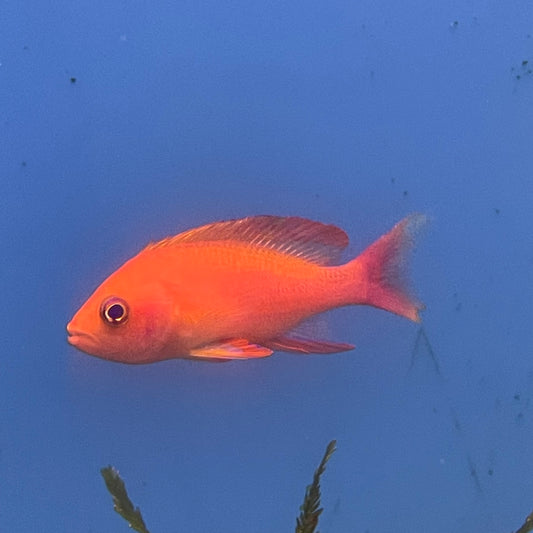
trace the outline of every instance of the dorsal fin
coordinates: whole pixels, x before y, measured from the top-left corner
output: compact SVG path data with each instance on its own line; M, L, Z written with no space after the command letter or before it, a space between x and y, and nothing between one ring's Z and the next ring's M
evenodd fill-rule
M285 217L263 215L214 223L190 230L148 245L146 250L150 250L163 247L195 242L232 241L242 242L254 246L267 248L298 257L317 264L324 265L334 264L338 262L341 253L348 244L348 237L344 231L332 225L328 225L298 217Z

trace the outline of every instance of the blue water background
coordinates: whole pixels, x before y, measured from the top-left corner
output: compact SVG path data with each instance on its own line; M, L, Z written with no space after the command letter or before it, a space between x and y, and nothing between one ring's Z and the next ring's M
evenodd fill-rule
M324 477L321 531L500 532L516 529L533 507L533 342L531 305L533 294L533 74L533 7L531 2L459 1L203 2L31 2L3 0L0 10L0 204L1 208L0 465L0 530L22 533L40 531L119 532L127 527L114 512L98 470L109 463L118 468L152 532L291 532L306 487L329 439L338 439L338 448ZM262 213L304 216L341 226L351 237L349 259L413 210L429 214L431 221L411 259L411 282L427 306L422 322L434 359L416 324L372 308L336 310L329 319L331 338L358 345L354 352L326 356L277 354L264 360L209 365L177 360L146 366L123 366L81 354L66 343L65 324L98 283L146 243L206 222Z

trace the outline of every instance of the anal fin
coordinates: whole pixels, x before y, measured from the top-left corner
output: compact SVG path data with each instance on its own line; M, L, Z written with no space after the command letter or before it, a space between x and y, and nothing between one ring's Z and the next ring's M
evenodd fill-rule
M318 353L327 354L348 351L353 349L354 345L343 343L331 342L333 341L308 339L304 337L294 336L286 336L271 340L266 343L267 347L277 351L301 353L303 354Z
M267 357L273 353L271 349L256 344L250 343L245 339L230 339L200 347L190 351L190 356L195 358L227 360L236 359L243 359Z

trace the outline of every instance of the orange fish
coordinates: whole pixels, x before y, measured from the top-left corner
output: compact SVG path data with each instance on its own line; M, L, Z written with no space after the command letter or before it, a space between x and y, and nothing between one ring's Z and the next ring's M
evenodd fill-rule
M353 345L306 337L296 328L306 319L324 311L346 305L372 305L418 322L422 304L410 297L402 286L401 275L404 253L412 244L415 230L425 222L425 215L414 214L405 218L354 259L338 266L339 255L349 243L346 233L337 227L297 217L259 216L210 224L152 243L118 269L101 284L78 311L67 326L69 343L88 354L122 363L148 363L173 358L220 360L255 358L269 356L274 350L303 353L333 353L352 349Z

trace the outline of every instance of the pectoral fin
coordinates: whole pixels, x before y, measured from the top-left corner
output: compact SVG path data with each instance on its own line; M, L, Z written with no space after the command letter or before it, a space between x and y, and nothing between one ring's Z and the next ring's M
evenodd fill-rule
M274 352L270 349L256 344L250 343L245 339L231 339L211 344L194 349L190 351L190 356L199 358L224 360L237 359L244 359L265 357L270 355Z

